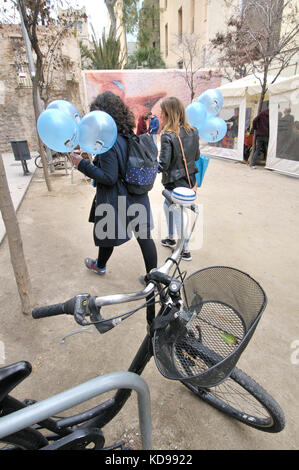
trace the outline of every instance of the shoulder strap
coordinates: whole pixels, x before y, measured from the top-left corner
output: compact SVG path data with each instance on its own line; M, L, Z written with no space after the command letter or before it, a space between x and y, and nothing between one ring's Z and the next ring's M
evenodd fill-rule
M139 139L139 143L145 153L149 159L151 159L150 155L147 149L144 144L141 140L142 139Z
M189 185L189 186L192 190L192 186L191 184L188 170L187 163L183 147L181 139L179 135L177 135L177 137L179 141L181 149L183 159L185 167L187 177Z
M146 138L141 136L137 136L137 141L140 146L146 155L149 160L153 160L152 159L151 155L144 142L143 143L143 138ZM151 137L150 136L146 136L146 134L143 135L151 139Z

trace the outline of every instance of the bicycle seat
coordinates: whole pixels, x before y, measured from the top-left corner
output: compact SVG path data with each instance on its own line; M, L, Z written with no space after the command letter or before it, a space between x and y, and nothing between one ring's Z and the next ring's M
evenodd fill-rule
M32 370L32 367L30 363L26 361L19 361L21 362L14 363L4 367L0 368L0 402L7 396L10 391L28 376L29 376Z

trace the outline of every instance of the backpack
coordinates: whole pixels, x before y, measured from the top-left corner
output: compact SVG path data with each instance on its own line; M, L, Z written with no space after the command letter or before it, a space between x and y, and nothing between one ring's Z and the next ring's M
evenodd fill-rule
M127 161L124 181L129 193L138 195L145 194L152 189L158 170L158 150L151 136L147 134L143 134L139 136L133 134L124 136L128 139L128 144Z

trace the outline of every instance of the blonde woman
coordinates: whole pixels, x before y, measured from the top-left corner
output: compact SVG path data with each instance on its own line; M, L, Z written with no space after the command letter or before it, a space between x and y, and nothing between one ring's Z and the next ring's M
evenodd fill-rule
M161 123L162 127L161 138L161 147L159 163L159 168L162 173L162 183L166 189L171 191L177 187L185 187L192 188L196 182L195 174L198 170L194 162L200 157L199 144L199 136L197 130L191 127L189 123L187 122L183 103L176 97L167 97L161 104ZM162 245L167 247L174 248L176 244L174 236L174 225L176 225L178 233L180 225L180 211L170 210L170 204L165 199L164 207L168 228L168 237L161 241ZM182 255L182 259L189 261L192 257L186 243Z

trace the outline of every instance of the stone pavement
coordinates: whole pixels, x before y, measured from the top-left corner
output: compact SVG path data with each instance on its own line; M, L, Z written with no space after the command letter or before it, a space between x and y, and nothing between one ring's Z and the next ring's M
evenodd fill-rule
M6 153L2 154L5 169L9 187L14 206L17 211L25 195L36 169L34 162L34 158L36 155L33 151L31 155L32 159L27 161L27 166L30 174L25 176L23 170L22 165L20 161L15 161L13 153ZM0 245L3 240L6 232L5 227L1 213L0 214Z

